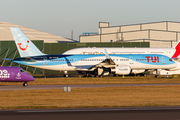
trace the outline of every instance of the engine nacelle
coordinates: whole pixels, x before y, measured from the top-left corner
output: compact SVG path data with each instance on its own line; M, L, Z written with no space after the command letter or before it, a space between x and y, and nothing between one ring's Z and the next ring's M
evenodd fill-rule
M115 74L122 75L126 75L130 74L131 70L130 66L117 66L115 70Z
M145 72L145 70L141 69L143 70L132 70L131 73L133 74L137 74Z
M167 75L180 74L180 70L173 71L161 70L158 72L158 75Z

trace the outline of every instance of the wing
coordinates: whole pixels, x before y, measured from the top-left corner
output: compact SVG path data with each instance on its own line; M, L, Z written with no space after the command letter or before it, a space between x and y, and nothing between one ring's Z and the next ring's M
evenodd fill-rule
M76 70L83 71L93 71L97 68L102 67L107 68L114 67L117 65L115 63L110 57L106 50L107 49L104 49L105 53L106 59L99 63L100 64L92 65L80 66L76 66Z

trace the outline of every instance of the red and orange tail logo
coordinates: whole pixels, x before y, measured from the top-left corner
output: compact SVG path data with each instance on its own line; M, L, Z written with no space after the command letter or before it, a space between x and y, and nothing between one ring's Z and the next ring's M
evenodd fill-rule
M172 57L173 58L177 58L180 54L180 43L179 41L175 48L176 50L176 51Z
M28 46L27 44L25 48L23 48L21 47L22 43L17 43L17 44L22 51L25 51L28 47ZM29 40L26 42L29 43Z

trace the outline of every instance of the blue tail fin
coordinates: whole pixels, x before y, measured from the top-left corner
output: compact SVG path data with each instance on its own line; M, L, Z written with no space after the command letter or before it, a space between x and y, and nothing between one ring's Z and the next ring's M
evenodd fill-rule
M19 52L20 56L23 57L35 56L44 55L29 39L27 37L18 27L12 27L10 28L15 41L15 43Z

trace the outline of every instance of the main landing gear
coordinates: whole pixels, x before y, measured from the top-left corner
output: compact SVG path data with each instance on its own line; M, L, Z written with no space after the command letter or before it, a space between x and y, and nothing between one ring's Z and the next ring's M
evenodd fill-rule
M27 86L27 82L24 82L23 85L25 88Z
M67 77L68 77L68 71L64 71L64 75L62 76Z

